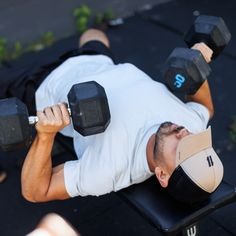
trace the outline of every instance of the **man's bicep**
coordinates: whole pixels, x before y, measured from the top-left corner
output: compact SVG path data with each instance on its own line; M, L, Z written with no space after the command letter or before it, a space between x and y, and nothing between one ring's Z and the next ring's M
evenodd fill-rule
M64 176L64 163L53 168L52 176L51 179L48 190L47 192L45 201L56 200L63 200L69 198L71 198L70 197L66 190Z

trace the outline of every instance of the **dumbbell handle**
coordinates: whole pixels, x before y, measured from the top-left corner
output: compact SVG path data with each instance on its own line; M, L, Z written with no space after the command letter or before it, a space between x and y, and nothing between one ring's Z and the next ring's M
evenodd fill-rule
M35 125L39 120L37 116L29 116L28 118L30 126L31 125ZM70 108L67 108L69 114L71 117L71 112Z

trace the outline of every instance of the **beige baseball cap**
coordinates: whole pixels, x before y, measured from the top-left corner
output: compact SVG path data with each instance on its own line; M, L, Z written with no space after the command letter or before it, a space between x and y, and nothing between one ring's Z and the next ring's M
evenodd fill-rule
M168 186L168 190L173 197L180 201L192 203L202 201L208 198L210 194L218 187L222 180L223 176L223 167L222 163L220 159L214 150L212 146L211 127L203 132L196 134L192 134L188 135L181 139L177 147L176 154L176 168L170 178Z

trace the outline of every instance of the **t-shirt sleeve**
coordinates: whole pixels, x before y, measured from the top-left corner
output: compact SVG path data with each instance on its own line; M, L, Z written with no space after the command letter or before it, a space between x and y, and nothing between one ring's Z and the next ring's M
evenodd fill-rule
M109 193L113 190L113 180L109 174L109 167L107 171L104 166L104 168L100 168L93 163L89 161L89 157L86 161L86 156L82 156L84 157L80 159L75 161L69 161L65 163L64 168L64 176L66 189L68 193L71 197L80 196L87 196L89 195L94 196L98 196Z
M198 115L201 120L203 124L203 128L206 128L209 121L210 115L208 109L203 105L199 103L193 102L189 102L185 104L187 105L186 106L192 110Z

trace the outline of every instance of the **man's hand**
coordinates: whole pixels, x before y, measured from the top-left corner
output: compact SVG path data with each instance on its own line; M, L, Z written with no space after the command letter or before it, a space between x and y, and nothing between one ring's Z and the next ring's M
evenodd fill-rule
M72 225L71 225L63 218L59 215L54 213L50 213L43 217L39 224L35 230L29 234L25 235L28 236L73 236L79 236L79 233L74 229Z
M213 51L204 43L196 43L196 45L195 43L191 49L199 50L208 64L209 63L211 62L212 54L213 56Z
M37 124L36 125L36 129L39 135L49 134L54 135L59 131L70 124L70 118L69 113L65 104L58 104L53 106L45 108L43 111L38 111L37 114L39 120Z

